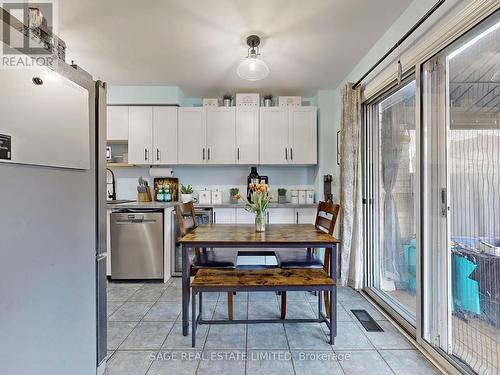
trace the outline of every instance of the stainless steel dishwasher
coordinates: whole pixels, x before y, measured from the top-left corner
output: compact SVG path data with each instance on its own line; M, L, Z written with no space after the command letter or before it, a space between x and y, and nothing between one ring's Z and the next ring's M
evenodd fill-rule
M112 279L159 279L163 278L164 271L163 266L163 244L164 240L163 231L163 212L159 211L129 210L112 211L110 219Z

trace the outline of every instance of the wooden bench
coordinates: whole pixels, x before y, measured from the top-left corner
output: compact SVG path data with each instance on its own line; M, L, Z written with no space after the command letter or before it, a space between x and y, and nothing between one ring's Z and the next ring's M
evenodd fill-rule
M298 291L329 291L334 297L336 292L336 284L323 269L285 269L275 268L273 269L256 269L250 270L228 269L200 269L191 282L192 294L192 346L195 347L197 326L201 324L242 324L265 323L326 323L330 333L329 343L334 345L334 338L336 334L336 319L328 319L321 310L321 293L318 293L318 317L314 319L267 319L263 320L255 319L227 320L203 320L202 316L203 292L257 292L264 291L275 292ZM332 312L335 307L333 302L337 298L330 298L330 308ZM199 303L198 315L196 315L196 299L198 295ZM336 317L336 313L329 316Z

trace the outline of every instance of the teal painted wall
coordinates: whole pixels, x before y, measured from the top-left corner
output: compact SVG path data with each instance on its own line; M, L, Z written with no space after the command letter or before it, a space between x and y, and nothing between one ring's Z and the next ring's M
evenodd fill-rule
M182 94L181 90L176 86L109 86L107 92L107 98L108 104L181 104Z

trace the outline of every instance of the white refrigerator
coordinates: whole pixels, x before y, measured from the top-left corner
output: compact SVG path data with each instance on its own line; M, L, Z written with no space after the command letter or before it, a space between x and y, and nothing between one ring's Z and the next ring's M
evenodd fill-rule
M0 70L0 204L0 333L1 373L22 375L41 374L81 375L95 374L102 370L106 355L106 238L105 180L106 92L105 84L94 81L90 75L78 67L59 62L55 71L44 68Z

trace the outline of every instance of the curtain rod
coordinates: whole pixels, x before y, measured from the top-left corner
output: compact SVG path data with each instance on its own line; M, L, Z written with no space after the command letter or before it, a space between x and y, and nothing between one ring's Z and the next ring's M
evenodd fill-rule
M352 89L354 89L361 84L362 81L377 67L397 48L422 24L446 1L444 0L439 0L433 7L429 9L419 21L410 29L405 33L403 37L399 39L393 47L388 51L360 78L357 82L352 85Z

